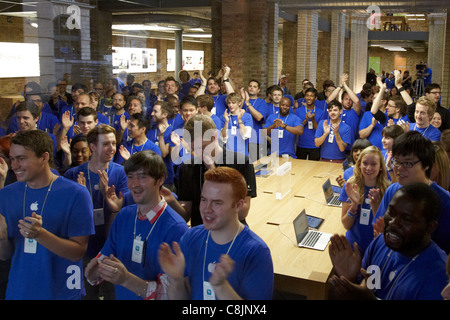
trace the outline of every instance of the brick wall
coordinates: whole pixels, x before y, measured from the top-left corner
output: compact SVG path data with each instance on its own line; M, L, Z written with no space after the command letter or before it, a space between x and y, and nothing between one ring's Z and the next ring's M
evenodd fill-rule
M380 68L386 72L390 72L394 70L394 65L395 57L406 57L406 62L407 70L409 70L411 74L414 74L415 66L421 62L426 61L427 57L427 52L416 52L412 49L408 49L404 52L393 52L381 48L371 47L369 49L369 57L380 57Z
M113 36L112 41L112 46L127 47L140 47L153 48L157 49L157 73L133 73L136 83L142 83L142 81L147 79L151 81L152 84L164 79L169 76L175 76L175 71L167 72L167 49L175 49L175 40L151 39L140 39L129 37ZM211 45L206 43L189 42L183 41L183 50L200 50L204 51L204 75L211 70ZM192 71L188 72L192 75Z

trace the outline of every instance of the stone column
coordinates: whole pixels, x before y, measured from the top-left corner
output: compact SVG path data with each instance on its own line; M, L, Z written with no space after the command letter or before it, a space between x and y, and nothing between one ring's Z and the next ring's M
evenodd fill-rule
M432 82L435 83L442 84L443 78L443 74L442 72L444 64L444 51L445 41L447 13L433 13L428 15L429 25L428 55L427 61L429 67L433 70L432 78Z
M296 88L295 92L302 90L302 83L303 79L309 79L316 86L317 74L317 55L318 33L318 20L319 16L317 11L299 11L297 15L297 48L296 71Z
M175 33L175 79L180 80L178 74L179 76L179 73L182 69L182 62L183 56L182 58L183 46L183 39L182 41L183 30L176 30Z
M278 73L278 43L279 39L278 34L278 30L279 10L278 3L270 3L269 6L268 31L268 41L267 64L267 86L277 83Z
M364 84L366 79L368 60L368 30L366 22L367 22L368 15L352 15L351 19L350 52L350 60L349 83L350 88L355 92L359 92Z
M447 20L445 29L444 38L445 38L444 49L442 77L441 90L442 91L441 98L441 106L448 107L450 103L450 15L447 15L446 20ZM436 70L433 70L433 74L434 72ZM434 79L434 74L433 77Z
M268 49L269 9L270 6L265 1L251 0L224 0L217 4L214 0L213 5L214 18L219 14L220 24L213 20L212 23L214 47L212 46L214 58L215 72L219 70L217 62L220 60L222 64L228 64L231 69L231 77L237 89L241 86L246 87L250 79L258 79L263 85L267 84L268 51L273 51L272 44L270 49ZM216 43L215 34L220 33L220 43ZM216 50L220 47L220 51ZM221 31L216 29L221 28Z
M341 74L342 75L344 68L345 39L345 29L346 17L345 13L337 12L333 12L331 18L331 26L330 57L330 79L335 82L336 85L338 85Z

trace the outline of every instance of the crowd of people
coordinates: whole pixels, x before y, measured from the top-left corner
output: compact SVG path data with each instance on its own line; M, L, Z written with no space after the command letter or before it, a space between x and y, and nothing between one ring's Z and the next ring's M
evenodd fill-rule
M332 80L324 81L320 93L311 81L304 79L301 91L292 96L284 74L278 84L268 86L263 96L259 79L250 79L245 88L237 88L232 79L230 67L224 66L216 76L180 71L179 81L170 76L159 82L154 90L149 79L136 84L134 75L121 73L104 84L100 82L68 84L64 79L48 85L47 91L33 81L24 86L24 101L15 103L0 129L0 252L3 299L20 299L272 299L274 289L274 271L269 248L246 222L252 199L258 196L253 161L271 153L296 159L343 163L349 168L335 180L341 188L342 222L347 234L332 236L329 252L337 275L330 279L333 298L432 299L449 298L447 257L450 251L450 116L447 108L440 105L440 84L428 83L422 97L415 97L409 74L394 70L387 78L369 76L361 91L356 93L350 88L348 74L343 74L336 85Z

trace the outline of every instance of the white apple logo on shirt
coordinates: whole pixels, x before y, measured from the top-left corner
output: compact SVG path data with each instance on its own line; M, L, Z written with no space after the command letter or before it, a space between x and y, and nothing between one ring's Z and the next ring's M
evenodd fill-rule
M37 211L38 209L38 203L37 201L35 202L30 205L30 210L33 211Z

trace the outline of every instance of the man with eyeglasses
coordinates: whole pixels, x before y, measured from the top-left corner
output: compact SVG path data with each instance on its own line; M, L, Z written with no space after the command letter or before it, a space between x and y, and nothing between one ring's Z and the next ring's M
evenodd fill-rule
M419 182L428 184L436 193L440 201L440 215L437 228L432 234L432 239L448 254L450 251L450 234L448 231L450 228L450 194L436 183L430 180L431 171L435 158L435 151L432 142L428 139L423 137L419 132L413 131L408 131L395 139L392 150L393 154L393 168L398 182L391 184L386 191L381 201L374 219L375 222L374 227L375 232L381 233L383 229L383 217L395 192L403 186L409 184Z
M425 87L425 96L433 100L436 104L436 111L440 114L442 119L442 123L440 127L438 128L441 132L447 129L450 129L450 111L446 108L441 106L440 99L441 101L441 89L438 83L433 83Z

